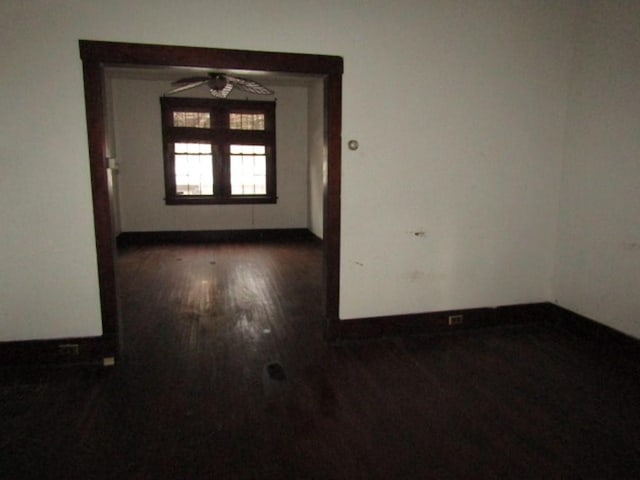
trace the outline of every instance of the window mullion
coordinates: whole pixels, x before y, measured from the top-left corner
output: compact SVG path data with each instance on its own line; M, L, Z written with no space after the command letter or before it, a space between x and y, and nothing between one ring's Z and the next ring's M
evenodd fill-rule
M214 189L214 196L219 199L227 199L230 195L229 180L228 147L225 141L225 133L228 127L228 115L225 110L221 105L217 103L211 106L211 118L212 118L210 135L212 139L212 149L214 153L214 179L215 184Z
M219 186L221 191L221 195L226 199L231 196L230 175L229 148L229 144L220 142L217 149L218 155L218 162L220 169L220 182Z

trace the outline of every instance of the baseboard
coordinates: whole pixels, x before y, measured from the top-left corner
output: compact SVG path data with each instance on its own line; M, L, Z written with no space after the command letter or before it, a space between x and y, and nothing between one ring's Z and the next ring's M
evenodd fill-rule
M498 326L514 325L537 322L544 322L553 304L547 302L504 306L443 311L412 314L353 319L338 322L337 335L339 339L357 339L420 334L453 332Z
M60 339L0 342L0 363L3 367L14 366L58 364L71 365L75 364L110 365L115 361L117 350L115 338L103 336L99 337L64 338Z
M554 304L550 304L550 311L549 318L553 325L562 330L581 337L590 341L595 348L599 350L604 354L609 356L614 355L619 358L640 368L640 340L565 308Z
M253 229L231 230L209 230L187 231L159 231L137 232L121 232L116 239L118 248L134 245L142 245L162 243L192 243L229 241L244 242L275 241L314 240L319 239L306 228L292 228L290 229Z

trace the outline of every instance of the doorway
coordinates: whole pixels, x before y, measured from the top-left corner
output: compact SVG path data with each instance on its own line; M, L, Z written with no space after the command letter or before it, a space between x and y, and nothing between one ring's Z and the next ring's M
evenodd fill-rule
M113 230L108 168L106 133L106 99L104 68L110 66L124 66L136 68L161 67L187 67L252 71L254 72L319 75L323 78L324 94L324 144L327 153L324 160L323 193L323 281L325 305L325 338L336 338L339 307L341 142L341 104L343 61L340 57L315 55L140 44L80 40L79 45L83 68L93 205L103 333L101 350L104 355L117 354L119 342L119 324L115 272L115 238Z

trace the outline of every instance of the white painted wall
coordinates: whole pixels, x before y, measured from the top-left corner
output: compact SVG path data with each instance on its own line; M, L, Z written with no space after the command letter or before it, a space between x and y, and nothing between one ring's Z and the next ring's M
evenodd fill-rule
M556 297L559 304L636 337L640 337L640 192L640 2L617 2L595 1L587 3L579 18L568 118L565 171L562 186L562 206L559 221L559 237Z
M0 3L0 42L3 51L0 66L0 235L0 341L77 336L89 336L101 333L96 261L91 199L81 66L78 57L77 34L69 22L83 22L82 18L52 3L7 1Z
M395 4L367 9L351 26L355 44L364 47L346 58L343 140L354 138L360 142L360 150L344 152L341 314L345 318L543 301L552 296L553 257L563 140L571 34L571 2L446 2L414 3L404 9Z
M303 6L296 0L183 2L68 0L6 0L0 4L0 36L3 52L0 92L0 117L2 121L0 149L0 340L92 335L100 332L100 322L81 67L77 44L79 38L105 40L342 55L345 59L343 138L356 138L362 147L356 153L343 149L341 317L347 318L536 301L553 298L552 283L571 33L574 2L505 1L429 1L305 2Z
M162 138L159 97L171 87L167 80L158 80L123 78L115 76L112 80L112 85L119 170L121 227L124 232L289 228L307 228L308 220L307 200L308 196L307 91L306 87L282 86L273 87L277 101L276 110L276 133L278 200L277 204L255 205L166 205L164 201L164 184ZM206 89L190 90L190 97L208 93ZM229 98L246 98L234 91ZM274 99L254 96L259 100Z
M309 166L309 193L308 206L309 218L308 227L311 232L319 238L323 238L323 224L324 178L325 174L324 165L327 154L325 146L324 91L324 85L322 81L318 81L309 86L308 97L308 134L309 146L308 150Z

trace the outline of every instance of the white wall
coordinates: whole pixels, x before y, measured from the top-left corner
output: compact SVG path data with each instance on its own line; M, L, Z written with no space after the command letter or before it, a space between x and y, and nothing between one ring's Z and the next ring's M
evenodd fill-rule
M356 153L343 149L341 316L347 318L546 300L551 298L554 253L573 2L541 2L537 0L472 2L444 0L423 1L305 2L295 0L199 2L63 0L6 0L0 4L0 41L3 46L1 92L2 138L0 156L0 269L3 273L0 300L0 340L99 334L100 323L81 68L77 39L89 39L342 55L345 61L343 120L343 139L356 138L362 147Z
M324 182L324 164L327 154L325 142L324 95L324 86L322 81L318 81L309 86L308 97L308 132L309 147L308 151L309 165L309 192L308 207L309 217L308 228L316 237L323 238L323 220Z
M2 49L0 96L0 341L73 336L89 336L101 333L96 261L92 213L85 117L83 107L81 66L78 57L77 34L68 22L83 20L64 10L57 11L55 3L6 1L0 3L0 42Z
M278 202L274 204L252 205L206 205L190 206L165 204L162 140L159 97L171 86L167 80L152 80L113 77L112 82L119 170L121 229L126 232L288 228L307 228L308 224L307 91L306 87L282 86L273 87L276 95L272 98L261 97L260 100L276 99L276 129ZM235 95L235 90L229 98L243 98L247 95ZM199 91L190 91L191 96L196 96L206 89Z
M594 1L587 4L579 17L568 119L566 161L563 181L559 237L556 298L561 305L634 336L640 338L640 219L640 2L616 2Z
M355 138L361 144L358 152L345 151L343 162L343 213L341 315L345 318L543 301L552 295L553 256L565 114L572 13L571 2L430 2L404 9L390 3L388 9L378 5L351 22L355 44L364 47L346 59L343 139Z

